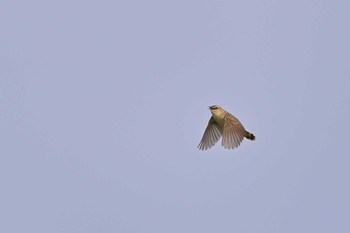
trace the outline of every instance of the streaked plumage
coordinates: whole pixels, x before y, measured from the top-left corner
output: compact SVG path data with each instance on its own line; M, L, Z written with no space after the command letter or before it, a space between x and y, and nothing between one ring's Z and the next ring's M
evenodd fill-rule
M197 147L201 150L205 150L209 149L213 146L218 142L222 135L222 146L226 149L233 149L239 146L245 137L251 140L255 140L255 136L251 133L245 130L245 129L239 120L231 114L227 112L218 105L214 105L209 107L212 114L212 116L209 121L201 141Z

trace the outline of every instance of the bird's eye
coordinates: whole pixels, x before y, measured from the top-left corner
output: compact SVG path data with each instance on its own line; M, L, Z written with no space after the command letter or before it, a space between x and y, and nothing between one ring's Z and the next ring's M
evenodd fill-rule
M218 107L214 105L209 107L211 108L209 109L214 109L212 110L218 109Z

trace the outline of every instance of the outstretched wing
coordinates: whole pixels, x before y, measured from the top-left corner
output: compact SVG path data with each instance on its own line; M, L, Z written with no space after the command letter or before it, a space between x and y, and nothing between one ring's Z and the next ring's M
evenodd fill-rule
M222 136L222 146L227 149L233 149L239 146L243 140L245 136L246 132L243 126L239 120L231 114L227 113L225 116L224 120L224 124Z
M210 148L216 144L220 138L222 134L222 129L219 125L214 119L215 118L211 117L208 123L208 125L200 142L198 146L199 149L202 150L206 150Z

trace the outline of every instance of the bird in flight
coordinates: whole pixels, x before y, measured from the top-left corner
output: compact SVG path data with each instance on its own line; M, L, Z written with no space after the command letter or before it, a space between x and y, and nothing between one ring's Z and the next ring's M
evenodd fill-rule
M245 129L241 122L234 116L217 105L209 106L212 116L209 120L207 127L201 140L198 146L199 150L205 150L209 149L213 146L218 142L222 135L222 146L226 149L233 149L239 146L245 137L246 138L251 140L255 140L255 136L251 133L245 130Z

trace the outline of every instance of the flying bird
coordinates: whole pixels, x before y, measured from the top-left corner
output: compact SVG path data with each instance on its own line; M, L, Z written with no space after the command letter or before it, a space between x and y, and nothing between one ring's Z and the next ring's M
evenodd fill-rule
M217 143L222 135L222 146L226 149L233 149L239 146L245 137L246 138L251 140L255 140L255 136L251 133L245 130L245 129L241 122L234 116L217 105L212 105L214 106L209 106L212 116L209 120L207 127L201 140L198 146L199 150L205 150L209 149Z

